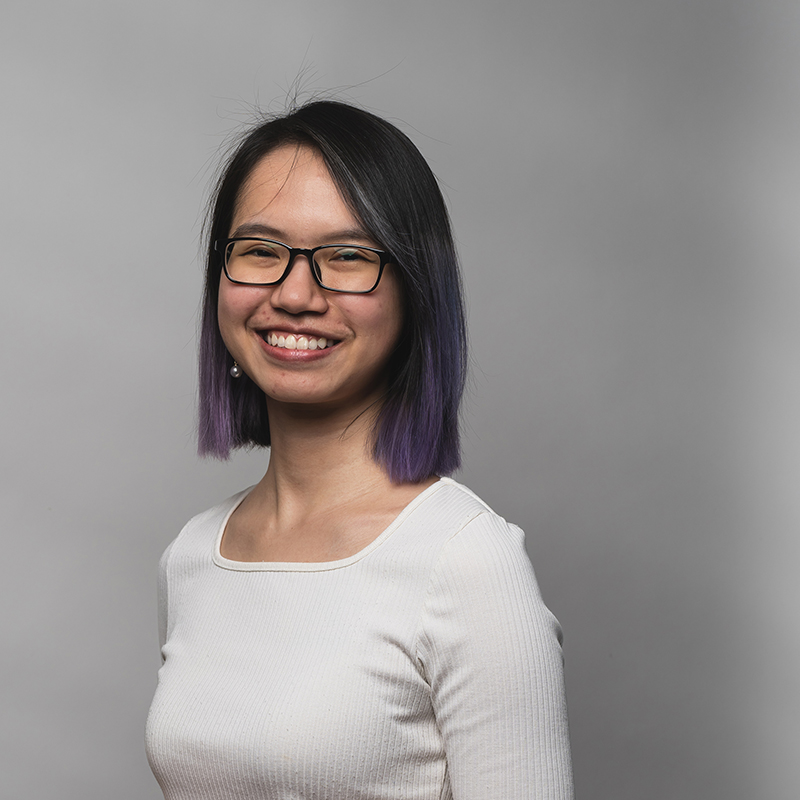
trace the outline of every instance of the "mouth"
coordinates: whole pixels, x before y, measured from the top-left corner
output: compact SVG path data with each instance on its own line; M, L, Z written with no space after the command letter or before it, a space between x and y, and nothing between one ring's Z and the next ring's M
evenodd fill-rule
M272 346L283 349L292 350L323 350L338 344L338 340L319 336L300 334L292 334L280 333L272 331L262 331L259 334L266 343Z

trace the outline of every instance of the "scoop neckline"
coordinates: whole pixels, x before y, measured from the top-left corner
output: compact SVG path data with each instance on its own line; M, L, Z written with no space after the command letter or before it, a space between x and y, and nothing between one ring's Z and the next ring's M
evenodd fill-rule
M229 559L223 556L220 551L223 535L228 522L234 512L255 487L252 486L231 498L233 502L220 522L215 538L212 560L218 567L237 572L318 572L341 569L357 562L369 555L386 541L415 509L443 486L456 483L446 476L441 478L423 491L410 501L387 527L374 539L357 553L339 560L318 562L270 562L260 561L248 562Z

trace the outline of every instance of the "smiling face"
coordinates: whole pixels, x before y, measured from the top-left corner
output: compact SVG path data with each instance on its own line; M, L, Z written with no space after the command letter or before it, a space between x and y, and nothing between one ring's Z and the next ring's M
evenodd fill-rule
M305 256L297 256L288 275L279 285L266 287L232 284L223 274L220 279L218 311L219 327L227 349L249 377L264 391L270 402L312 404L328 408L351 408L355 414L379 398L385 389L387 364L400 336L403 320L402 295L392 264L387 265L377 289L368 294L331 293L317 285ZM344 202L321 157L311 148L285 144L271 152L258 163L239 192L229 236L253 236L277 240L296 248L345 243L377 247Z

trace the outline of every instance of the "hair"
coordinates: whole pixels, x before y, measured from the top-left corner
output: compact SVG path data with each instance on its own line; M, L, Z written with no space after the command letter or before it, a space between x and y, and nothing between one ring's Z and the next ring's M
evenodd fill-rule
M448 475L460 466L459 407L466 379L466 336L460 272L447 209L435 176L413 142L395 126L364 110L336 101L315 101L299 107L284 116L265 121L246 134L223 169L212 196L207 221L207 258L199 353L199 453L227 460L233 447L270 446L269 422L264 393L246 374L233 380L228 372L233 363L220 334L217 313L222 256L214 247L215 240L228 238L239 192L259 161L279 146L291 144L313 148L322 158L345 203L381 248L388 252L403 294L404 319L401 337L388 366L388 388L380 403L373 430L373 456L394 482L419 482L435 474Z

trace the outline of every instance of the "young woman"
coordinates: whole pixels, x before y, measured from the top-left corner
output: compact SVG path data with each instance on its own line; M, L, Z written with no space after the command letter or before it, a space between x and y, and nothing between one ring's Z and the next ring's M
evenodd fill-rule
M234 446L270 446L269 466L261 482L191 520L163 556L160 568L162 665L147 728L148 757L167 800L261 799L302 800L501 800L572 797L559 625L541 600L520 530L504 521L467 489L446 477L459 466L458 409L465 376L465 338L459 272L443 197L427 164L405 134L373 115L339 102L314 102L251 130L231 159L217 187L211 218L201 344L200 452L225 458Z

